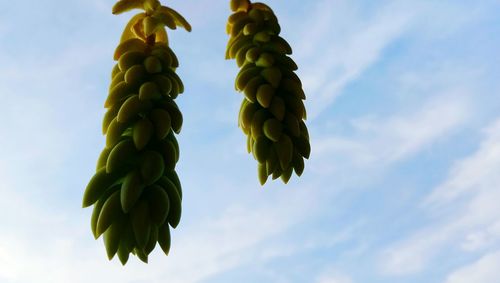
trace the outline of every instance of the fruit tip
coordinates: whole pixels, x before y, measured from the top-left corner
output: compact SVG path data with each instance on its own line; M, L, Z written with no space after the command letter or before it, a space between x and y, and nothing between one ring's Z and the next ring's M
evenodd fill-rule
M169 222L170 226L174 229L176 229L177 225L178 227L179 222L173 222L175 223Z
M86 208L90 206L91 205L93 204L91 202L90 204L86 198L84 198L82 202L82 208Z

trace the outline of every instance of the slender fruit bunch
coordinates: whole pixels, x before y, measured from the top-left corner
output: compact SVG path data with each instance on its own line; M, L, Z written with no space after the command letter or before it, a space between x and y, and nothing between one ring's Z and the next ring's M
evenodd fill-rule
M284 183L288 182L294 170L299 177L304 169L304 158L309 158L310 148L308 131L303 119L307 119L303 101L305 97L301 82L295 72L298 68L296 64L288 55L293 54L290 46L283 38L279 36L280 28L277 18L269 6L262 3L252 3L247 0L231 0L231 8L234 13L229 17L227 25L227 32L230 36L226 52L226 59L235 59L241 69L237 75L235 87L238 91L243 92L245 96L239 112L239 125L247 136L247 151L253 153L254 158L258 161L258 174L261 185L265 183L271 174L273 179L280 177Z
M180 221L182 192L180 182L175 170L175 166L179 158L179 148L174 132L179 134L182 124L182 114L174 100L184 89L182 82L175 72L178 62L175 53L169 48L165 26L175 30L178 25L190 31L191 27L182 16L170 8L161 5L158 0L120 0L113 8L113 14L118 14L133 9L143 9L144 11L134 16L124 30L120 43L114 52L114 59L118 61L112 71L112 79L108 96L104 104L107 110L103 120L103 132L106 136L106 146L98 159L96 172L87 185L83 198L83 207L94 205L91 221L91 229L96 239L103 235L105 247L110 261L116 253L123 264L127 263L130 252L146 263L157 242L167 255L170 248L170 227L175 228Z

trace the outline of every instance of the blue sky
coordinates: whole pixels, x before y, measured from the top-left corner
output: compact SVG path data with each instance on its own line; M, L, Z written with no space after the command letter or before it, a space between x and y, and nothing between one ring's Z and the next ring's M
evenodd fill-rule
M283 35L291 44L307 96L308 124L311 134L312 154L302 178L293 177L288 186L276 181L261 188L257 181L256 162L245 152L245 137L237 125L237 115L242 96L234 91L233 82L237 69L235 62L223 60L226 43L225 22L229 13L228 1L162 1L182 13L192 24L194 32L170 31L171 45L181 61L178 71L187 89L177 100L186 120L179 138L182 154L177 169L184 187L182 222L173 233L171 256L165 257L157 247L146 266L134 258L123 268L117 260L107 261L102 240L94 241L89 226L91 209L81 209L81 197L105 141L100 128L113 63L112 54L125 23L133 14L111 15L112 0L34 1L0 2L0 93L3 121L0 125L0 208L0 282L183 282L203 282L422 283L499 283L500 251L500 55L500 3L496 1L364 1L358 0L268 1L280 20Z

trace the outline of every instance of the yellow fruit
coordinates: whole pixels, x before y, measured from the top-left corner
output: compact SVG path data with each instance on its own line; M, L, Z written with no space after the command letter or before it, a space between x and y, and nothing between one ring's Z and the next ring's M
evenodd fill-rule
M133 51L146 52L147 46L147 45L142 39L136 38L130 38L120 43L116 49L115 50L114 56L114 60L118 60L122 55L128 51Z
M232 11L246 11L248 10L250 6L250 2L247 0L231 0L230 6Z
M118 14L129 11L129 10L134 9L143 8L143 6L144 0L120 0L113 6L112 11L113 14Z

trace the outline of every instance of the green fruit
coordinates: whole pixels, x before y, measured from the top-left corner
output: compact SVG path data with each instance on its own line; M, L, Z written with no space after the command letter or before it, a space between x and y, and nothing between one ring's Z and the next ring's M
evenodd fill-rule
M154 126L155 134L156 138L160 139L164 139L167 136L171 129L171 120L170 116L168 112L162 109L155 109L151 111L149 115L149 119L153 122Z
M256 98L259 103L262 107L267 108L269 107L273 98L275 91L275 90L271 85L267 84L262 84L258 89L256 94Z
M252 151L256 160L260 163L265 163L267 158L268 158L269 152L272 147L272 143L265 137L261 136L257 138L253 144L253 148Z
M86 188L84 193L82 206L87 207L95 203L105 192L109 188L118 180L119 175L115 174L107 173L105 166L96 172L90 181Z
M112 194L120 189L120 185L115 185L104 192L96 203L95 203L91 218L91 229L93 234L96 240L98 238L97 231L97 225L99 216L101 211L104 204L107 200Z
M106 170L108 173L121 172L125 171L131 167L134 163L137 156L137 150L132 140L128 138L123 140L113 147L107 159L106 166Z
M125 222L125 218L116 221L104 232L103 236L108 259L111 260L117 252L119 247L121 236L124 226Z
M131 85L136 86L143 82L146 77L146 70L143 65L134 65L125 72L124 78L125 82L126 82Z
M162 186L168 195L170 202L170 209L167 218L167 222L174 228L176 228L180 221L181 215L181 199L179 194L179 190L176 187L174 183L167 178L161 178L159 185Z
M159 152L153 151L145 151L140 158L140 171L143 182L147 185L153 184L155 182L164 174L165 164L162 156Z
M255 61L256 66L263 67L270 67L274 65L275 61L274 56L269 53L262 53L256 62Z
M121 56L120 57L118 63L121 71L125 71L135 65L142 64L143 61L145 57L145 53L140 51L127 51Z
M151 101L142 101L138 95L133 95L126 100L120 108L116 117L118 122L123 123L128 123L128 122L138 118L144 112L148 111L151 107Z
M283 131L283 127L280 121L274 118L271 118L266 121L263 126L263 131L266 137L273 141L274 142L278 142L278 141L281 137Z
M136 204L130 212L130 219L138 248L144 248L149 240L151 229L150 217L149 212L149 208L148 204L146 200L141 200Z
M117 191L110 195L104 203L99 215L96 228L96 237L98 238L103 233L116 221L123 217L123 212L120 205L120 191Z
M142 150L149 142L153 135L154 130L154 126L150 120L146 118L143 118L136 122L133 127L133 141L137 150Z
M139 99L142 100L155 100L160 98L161 96L161 92L160 88L157 83L151 82L147 82L143 84L142 84L139 90Z
M128 213L136 203L143 191L145 185L142 179L139 171L130 171L125 177L122 184L120 192L120 201L123 212Z
M171 243L171 238L169 225L166 221L164 224L159 227L158 236L158 242L164 253L167 255L169 254Z
M145 68L148 73L153 74L160 73L162 70L162 65L159 59L155 56L150 56L145 59L144 64Z
M146 189L145 194L147 200L149 205L150 217L153 224L159 225L163 224L166 220L169 212L170 206L170 201L168 195L163 188L157 185L154 185Z
M269 175L267 173L266 163L259 163L258 166L258 175L261 186L265 184L267 180Z

